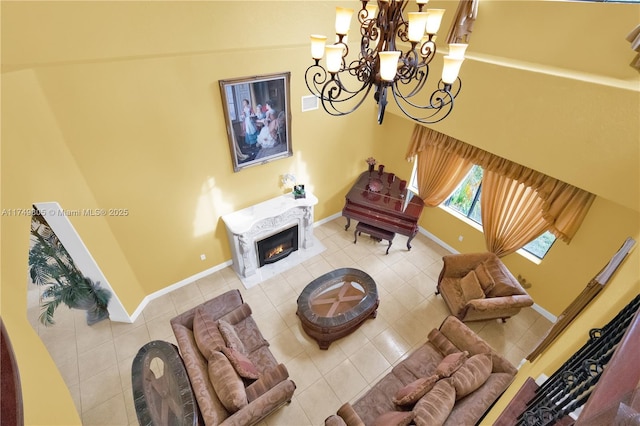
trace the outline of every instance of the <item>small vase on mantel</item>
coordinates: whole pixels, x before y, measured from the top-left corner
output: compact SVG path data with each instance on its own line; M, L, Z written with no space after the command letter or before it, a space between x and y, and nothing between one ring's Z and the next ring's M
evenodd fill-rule
M378 173L381 177L384 171L385 166L381 164L378 167Z

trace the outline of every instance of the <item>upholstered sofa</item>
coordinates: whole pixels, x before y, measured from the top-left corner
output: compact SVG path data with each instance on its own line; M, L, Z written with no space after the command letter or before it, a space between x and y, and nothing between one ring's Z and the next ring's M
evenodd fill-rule
M202 419L206 425L254 425L284 404L290 402L295 389L295 383L289 379L286 367L276 361L251 314L251 309L243 300L239 290L231 290L173 318L170 322L197 401Z
M452 314L463 321L474 321L501 318L504 322L508 318L519 313L522 308L533 305L533 300L497 256L492 252L448 255L443 257L444 265L438 280L436 294L441 294Z
M477 424L485 413L512 382L517 370L510 362L497 353L481 338L454 316L448 316L439 328L429 332L429 340L396 366L353 404L348 402L342 405L336 413L325 419L325 426L358 426L410 424L435 426L440 424L456 426Z

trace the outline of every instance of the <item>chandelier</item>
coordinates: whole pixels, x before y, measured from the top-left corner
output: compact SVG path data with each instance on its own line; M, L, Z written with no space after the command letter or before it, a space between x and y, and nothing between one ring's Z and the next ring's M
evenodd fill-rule
M379 0L371 4L366 0L362 0L362 8L358 13L361 39L359 55L348 63L349 48L347 42L347 36L354 10L340 7L336 7L336 40L334 44L326 45L327 36L311 35L311 54L315 63L305 71L305 81L310 92L319 98L325 111L334 116L346 115L356 110L372 90L378 106L378 123L382 124L389 90L403 114L416 121L428 124L436 123L447 117L453 108L454 100L461 88L461 81L458 74L468 44L458 43L449 43L449 53L444 58L442 76L435 90L430 95L423 90L429 76L429 65L436 53L436 33L439 28L445 9L422 9L429 0L416 0L418 11L404 14L409 0ZM325 67L319 63L326 53ZM406 46L406 51L401 51L400 44Z

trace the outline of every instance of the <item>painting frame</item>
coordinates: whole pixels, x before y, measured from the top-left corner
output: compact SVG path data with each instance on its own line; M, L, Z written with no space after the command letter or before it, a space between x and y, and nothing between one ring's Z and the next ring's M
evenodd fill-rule
M276 160L293 156L291 136L290 80L291 72L278 73L238 78L219 80L230 153L234 172L238 172L248 167L267 163Z

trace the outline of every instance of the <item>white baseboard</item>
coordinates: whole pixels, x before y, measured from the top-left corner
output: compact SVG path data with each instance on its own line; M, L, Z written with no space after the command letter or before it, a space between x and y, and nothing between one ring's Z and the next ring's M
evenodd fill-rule
M198 273L166 287L151 294L146 296L138 306L131 316L131 322L134 322L147 305L148 303L157 298L167 294L182 287L192 283L213 273L223 269L231 265L233 260L229 260L223 263L202 271Z
M422 227L419 227L419 232L439 245L450 252L455 254L459 254L460 252L455 249L447 244L446 243L435 236Z
M130 317L130 321L122 321L125 322L134 322L147 305L150 302L155 299L194 282L211 274L232 265L233 261L231 259L225 262L208 269L202 271L196 274L161 289L153 293L148 295L143 299ZM314 223L313 227L316 227L340 217L343 213L339 212L335 214Z
M342 213L340 212L334 214L316 222L315 221L313 227L317 227L333 220L342 216Z
M551 322L554 323L557 321L557 317L552 314L551 313L540 306L537 304L535 302L532 308L534 310L547 319Z

